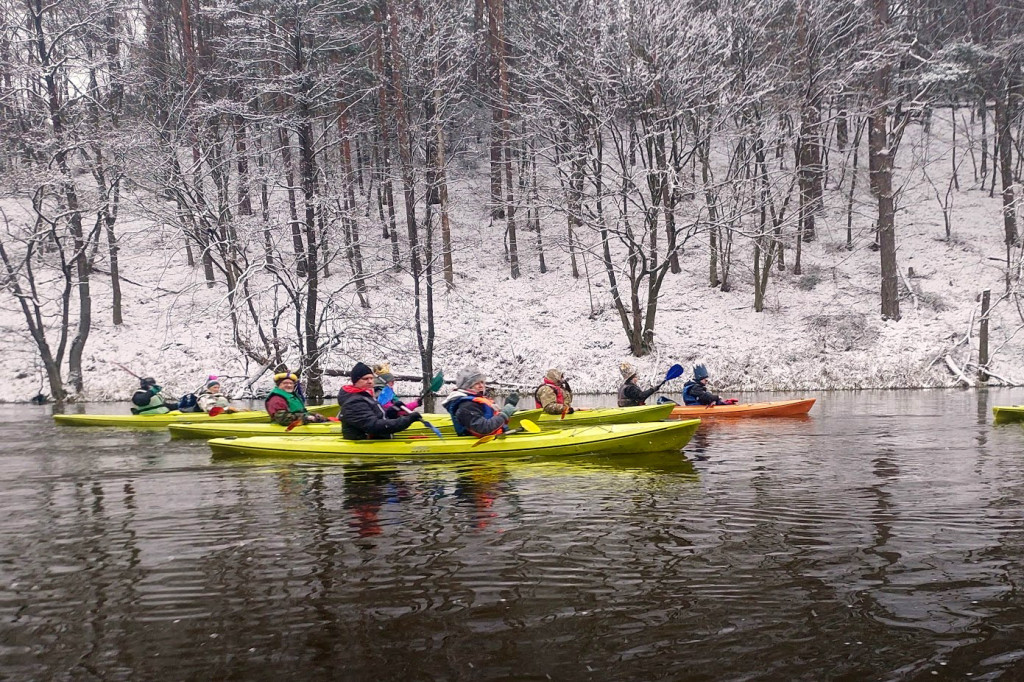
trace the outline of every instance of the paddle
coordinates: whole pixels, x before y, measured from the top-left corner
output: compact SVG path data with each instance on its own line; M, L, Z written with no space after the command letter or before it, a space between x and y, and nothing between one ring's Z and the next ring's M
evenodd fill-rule
M666 373L665 377L658 385L659 389L666 383L683 375L685 369L679 364L673 364Z
M430 429L436 434L439 439L445 439L439 429L426 420L422 418L422 423ZM413 414L413 411L411 410L403 404L399 405L400 409L404 410L406 414Z
M497 434L490 434L482 437L475 441L472 446L473 447L489 442L499 437L503 437L511 434L520 432L539 433L541 430L537 424L529 420L524 419L519 423L521 427Z
M428 391L420 395L418 401L421 402L428 393L434 393L440 389L443 384L443 374L439 370L432 379ZM422 420L422 423L434 432L439 439L445 439L439 429L426 420ZM407 414L414 413L405 404L398 401L397 406Z

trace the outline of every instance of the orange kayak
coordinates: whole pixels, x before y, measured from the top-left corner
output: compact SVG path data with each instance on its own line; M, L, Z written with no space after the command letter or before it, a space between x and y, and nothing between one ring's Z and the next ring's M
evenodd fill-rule
M726 405L705 406L701 405L691 406L678 406L673 408L670 418L675 419L682 419L699 418L703 419L716 418L775 417L784 417L801 416L807 414L815 402L815 399L796 400Z

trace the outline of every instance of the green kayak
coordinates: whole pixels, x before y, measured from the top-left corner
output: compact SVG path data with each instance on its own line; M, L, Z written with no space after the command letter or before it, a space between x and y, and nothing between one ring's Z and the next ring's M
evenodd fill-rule
M582 409L564 417L543 413L540 409L526 410L515 413L510 422L510 428L517 428L522 419L529 419L545 429L569 428L599 424L638 423L664 420L671 414L674 404L620 408ZM270 424L198 422L194 423L170 425L169 429L173 438L188 439L205 439L223 437L290 436L340 435L340 424L312 424L295 427L289 431L280 425ZM455 436L450 416L445 414L424 414L425 419L435 426L444 434ZM430 430L422 424L417 423L395 436L406 437L428 434Z
M277 424L269 423L239 423L227 424L203 422L201 423L175 424L168 426L172 438L185 439L202 439L234 437L281 436L340 436L342 426L338 423L318 424L311 424L295 427L290 430ZM455 434L450 415L446 414L429 414L424 414L424 418L444 434L454 437ZM420 437L428 435L435 437L430 429L422 423L414 423L406 430L394 435L399 438ZM523 419L536 420L540 415L541 409L519 411L510 419L510 428L517 428Z
M208 441L214 456L266 457L303 460L336 457L355 457L361 461L380 460L429 460L441 458L494 458L514 456L567 456L587 454L632 454L679 450L690 440L700 423L698 419L678 422L602 425L543 431L536 433L516 433L479 443L479 439L467 437L401 439L352 441L330 436L219 438Z
M263 410L254 410L232 413L225 413L212 417L203 412L185 413L174 411L163 414L146 415L114 414L107 415L97 414L54 414L53 418L57 424L68 426L92 426L144 428L165 428L172 424L195 423L217 424L236 423L269 422L269 415ZM310 406L309 411L328 416L336 416L339 405Z
M1024 406L996 406L992 408L994 417L994 423L999 424L1024 422Z

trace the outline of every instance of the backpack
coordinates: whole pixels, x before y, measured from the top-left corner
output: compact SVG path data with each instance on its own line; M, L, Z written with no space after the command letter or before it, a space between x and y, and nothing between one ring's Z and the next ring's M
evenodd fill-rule
M198 407L198 397L193 393L187 393L181 397L178 403L178 410L181 412L196 412L200 411Z

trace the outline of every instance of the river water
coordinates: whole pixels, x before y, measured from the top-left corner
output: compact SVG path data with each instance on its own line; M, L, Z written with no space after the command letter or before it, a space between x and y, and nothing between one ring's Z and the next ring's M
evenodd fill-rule
M1024 469L1024 428L991 425L991 405L1021 403L1020 390L820 393L809 418L720 422L704 425L683 454L490 463L368 465L214 460L203 442L171 441L166 433L54 427L45 407L0 406L0 679L63 679L768 680L1024 679Z

